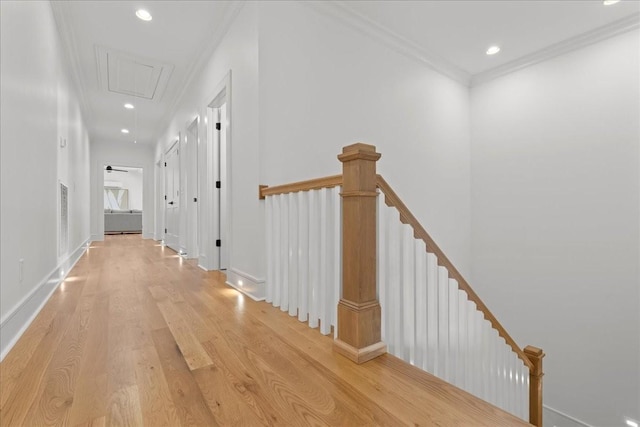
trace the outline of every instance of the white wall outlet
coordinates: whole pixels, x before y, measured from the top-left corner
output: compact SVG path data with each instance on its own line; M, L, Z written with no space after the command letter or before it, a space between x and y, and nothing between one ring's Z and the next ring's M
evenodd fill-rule
M24 259L20 258L22 259L19 259L19 272L18 270L19 276L19 283L21 283L23 282L24 274Z

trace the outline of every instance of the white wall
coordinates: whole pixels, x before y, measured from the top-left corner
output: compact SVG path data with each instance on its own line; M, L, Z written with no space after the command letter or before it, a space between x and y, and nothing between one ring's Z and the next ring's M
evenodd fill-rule
M260 184L274 185L341 173L342 165L336 158L344 146L357 142L373 143L382 154L377 168L464 275L468 275L470 268L470 148L468 88L401 54L306 5L294 2L270 2L263 5L260 16Z
M153 159L154 147L150 145L119 142L92 141L90 148L91 158L90 162L91 168L91 180L90 184L91 192L91 238L95 241L104 240L104 171L105 165L116 165L143 168L143 180L142 223L143 227L142 238L154 238L154 206L155 202L154 163Z
M83 246L89 238L89 218L87 201L89 196L89 144L87 131L82 120L78 98L70 79L52 11L49 2L0 2L0 68L0 183L1 187L0 224L0 352L2 357L39 310L68 268L69 263L83 252ZM62 253L58 251L59 207L59 181L68 186L69 212L69 229L68 250ZM24 276L20 282L18 259L24 259ZM67 143L64 147L59 146L61 139Z
M201 118L198 131L201 139L201 144L205 144L204 120L208 104L214 99L216 89L231 70L231 107L232 111L231 134L231 212L230 237L231 243L230 268L257 279L264 278L264 226L263 213L257 196L258 186L259 155L258 142L258 84L257 3L247 3L242 8L229 30L198 76L196 76L184 94L156 150L156 159L160 160L166 151L176 139L178 133L184 135L187 128L197 116ZM198 200L206 205L208 201L205 193L201 193Z
M114 171L109 173L105 169L103 176L105 186L113 186L128 190L128 195L129 199L128 203L129 209L143 210L143 174L144 170L139 168L126 168L128 172L122 172ZM110 165L116 169L123 169L123 167L118 165Z
M636 30L522 70L471 90L472 122L472 276L476 290L521 345L530 344L542 347L549 354L545 359L545 404L593 425L623 426L623 415L640 420L639 341L640 337L639 300L639 144L640 139L639 34Z

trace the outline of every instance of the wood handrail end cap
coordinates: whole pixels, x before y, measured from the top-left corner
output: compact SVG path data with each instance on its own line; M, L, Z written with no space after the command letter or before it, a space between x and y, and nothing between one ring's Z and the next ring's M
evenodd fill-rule
M340 153L337 157L341 162L345 162L353 160L362 160L377 161L381 156L381 154L376 152L376 147L372 145L361 143L356 143L351 145L343 147L342 155Z
M536 358L542 358L546 355L543 351L542 349L532 346L526 346L523 350L526 355L527 353L527 356L532 356Z

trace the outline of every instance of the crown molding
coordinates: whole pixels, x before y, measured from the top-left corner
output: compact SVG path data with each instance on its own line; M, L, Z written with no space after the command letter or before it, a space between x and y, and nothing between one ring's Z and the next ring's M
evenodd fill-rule
M161 132L152 135L152 143L156 146L161 143L160 139L166 132L169 128L172 117L174 117L181 102L193 83L196 77L200 75L229 30L239 13L245 5L246 0L229 2L225 10L222 23L205 39L211 41L197 56L197 60L190 65L181 85L181 89L174 98L166 114L161 119L160 123L165 123L166 125Z
M593 30L565 40L514 60L502 65L474 75L471 78L470 86L474 87L500 77L558 56L604 40L626 32L640 28L640 12L629 16Z
M86 85L82 76L80 65L80 58L75 40L77 40L73 30L73 26L68 18L69 14L66 2L62 1L51 1L50 4L57 27L59 36L67 61L66 67L71 74L70 84L75 86L81 109L81 114L87 130L91 129L93 115L93 111L87 97Z
M352 9L346 1L319 2L313 1L303 1L298 3L308 6L317 11L341 21L351 28L387 46L397 52L422 63L434 70L466 86L470 84L471 75L433 52L428 51L422 47Z

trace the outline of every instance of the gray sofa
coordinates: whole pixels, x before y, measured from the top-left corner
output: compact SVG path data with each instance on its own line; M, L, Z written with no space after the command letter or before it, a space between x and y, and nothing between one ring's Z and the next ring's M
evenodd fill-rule
M128 233L142 233L142 210L117 210L105 209L104 216L104 232L109 234Z

